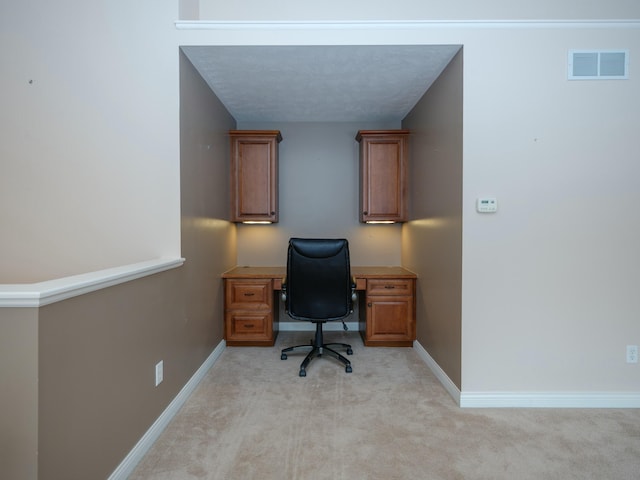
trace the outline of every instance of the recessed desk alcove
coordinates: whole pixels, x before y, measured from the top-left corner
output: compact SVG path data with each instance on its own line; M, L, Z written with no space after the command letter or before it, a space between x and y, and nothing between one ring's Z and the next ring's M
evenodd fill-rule
M351 272L356 284L356 290L363 292L358 295L359 319L359 330L365 346L412 346L416 336L415 306L416 274L400 266L351 266ZM285 266L267 267L238 266L223 274L225 288L224 303L225 338L228 346L270 346L274 344L278 333L279 315L279 304L278 291L281 290L286 271Z

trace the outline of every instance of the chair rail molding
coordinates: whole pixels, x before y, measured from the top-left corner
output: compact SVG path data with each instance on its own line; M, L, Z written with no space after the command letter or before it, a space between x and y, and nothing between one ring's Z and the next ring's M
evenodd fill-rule
M136 279L171 269L180 267L185 263L185 258L159 258L137 263L41 282L28 284L0 284L0 307L39 307Z

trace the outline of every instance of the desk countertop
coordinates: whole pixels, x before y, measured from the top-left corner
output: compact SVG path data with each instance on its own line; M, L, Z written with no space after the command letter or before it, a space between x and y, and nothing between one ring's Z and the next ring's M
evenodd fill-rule
M237 266L222 274L222 278L283 278L286 274L286 266L268 266L264 267L256 266ZM416 274L403 267L397 266L351 266L352 275L357 278L393 277L396 278L416 278Z

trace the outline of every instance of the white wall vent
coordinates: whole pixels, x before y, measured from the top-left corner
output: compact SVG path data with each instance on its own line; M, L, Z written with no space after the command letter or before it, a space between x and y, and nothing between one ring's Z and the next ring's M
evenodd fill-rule
M628 50L569 50L568 67L568 78L571 80L595 80L618 79L628 79Z

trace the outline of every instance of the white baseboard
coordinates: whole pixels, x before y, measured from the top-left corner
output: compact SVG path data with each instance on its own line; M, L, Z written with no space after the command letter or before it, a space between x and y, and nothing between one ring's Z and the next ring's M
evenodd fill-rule
M304 321L294 321L290 322L279 322L279 331L315 331L315 326L313 323ZM323 331L343 331L343 327L342 322L338 321L324 323ZM345 322L349 331L358 331L359 327L359 322Z
M640 392L462 392L459 405L463 408L605 408L609 409L622 408L640 408Z
M108 478L108 480L126 480L166 427L183 405L201 381L223 352L227 343L223 340L218 345L185 385L178 394L158 418L137 443L121 463Z
M460 405L460 397L461 393L457 386L454 383L441 368L437 363L416 339L413 344L413 348L438 379L448 393L451 395L458 405Z
M640 392L463 392L462 393L419 342L414 341L414 349L438 379L445 389L453 398L461 408L611 408L640 408Z

